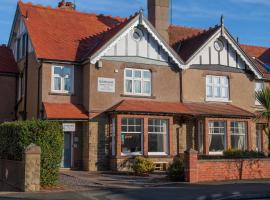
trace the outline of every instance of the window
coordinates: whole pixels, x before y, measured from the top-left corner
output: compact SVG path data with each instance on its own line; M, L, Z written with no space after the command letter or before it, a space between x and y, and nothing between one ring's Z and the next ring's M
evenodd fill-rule
M73 67L61 66L53 66L52 69L52 89L50 89L54 92L65 93L73 93L74 76L74 72Z
M226 137L225 139L226 131L226 122L222 121L210 121L208 125L209 127L209 154L220 154L225 150L226 142Z
M168 120L156 119L149 119L148 122L148 149L149 155L158 155L162 154L166 155L168 152Z
M215 76L210 75L206 76L206 100L211 101L228 101L229 97L229 93L228 78L225 76Z
M255 85L255 93L263 90L264 84L263 86L263 82L256 82ZM254 98L256 98L255 101L255 105L261 105L259 101L258 101L256 97Z
M125 94L132 95L138 95L147 96L151 96L151 73L149 70L131 69L127 68L126 70L125 68L124 87Z
M27 34L24 34L22 37L22 55L20 56L25 57L26 55L26 48L27 38Z
M246 148L246 140L247 130L247 126L246 122L231 122L231 148L234 149L241 150L245 150Z
M16 56L17 61L26 56L26 48L27 38L27 34L25 34L27 33L23 34L17 38Z
M16 54L17 62L21 57L21 38L18 38L17 41L17 47L16 47L17 49L16 52L17 50Z
M199 153L201 153L202 155L204 147L204 141L203 143L204 139L204 126L203 121L199 121L198 124L198 139L199 149Z
M121 151L123 155L137 155L142 154L143 136L143 121L142 119L132 118L124 118L122 119L121 136Z

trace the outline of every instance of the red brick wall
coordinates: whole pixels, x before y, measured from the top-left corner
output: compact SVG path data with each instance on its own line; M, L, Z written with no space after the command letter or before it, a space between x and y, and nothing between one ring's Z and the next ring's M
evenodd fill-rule
M204 160L198 160L198 155L196 151L190 150L185 153L186 171L186 181L194 183L199 182L213 181L230 180L255 179L263 179L270 178L270 159L226 159Z

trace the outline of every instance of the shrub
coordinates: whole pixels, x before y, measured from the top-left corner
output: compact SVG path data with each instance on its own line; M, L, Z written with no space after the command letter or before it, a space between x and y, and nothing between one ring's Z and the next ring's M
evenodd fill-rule
M225 158L262 158L266 157L263 152L252 151L244 150L231 150L233 149L225 151L224 152L223 154Z
M28 120L30 121L25 121L7 122L0 125L0 159L17 160L19 161L22 160L23 153L25 148L32 143L37 145L41 147L41 185L46 186L55 185L58 179L60 164L62 159L63 143L63 133L62 128L60 124L56 122L37 120Z
M167 173L168 173L168 177L173 180L179 180L183 181L184 179L184 172L185 168L184 165L184 161L179 158L180 157L176 157L172 160L174 161L169 165Z
M134 160L134 162L132 168L136 175L147 175L152 172L154 171L154 163L146 158L142 157L136 157Z

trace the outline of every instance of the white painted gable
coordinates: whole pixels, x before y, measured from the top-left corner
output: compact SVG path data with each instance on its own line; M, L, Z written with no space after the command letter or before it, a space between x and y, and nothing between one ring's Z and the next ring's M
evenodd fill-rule
M147 19L141 13L137 16L128 24L117 34L99 50L90 57L90 63L95 64L99 59L107 57L124 57L128 58L133 57L141 58L150 60L154 60L159 62L168 63L169 61L176 64L180 68L185 68L181 59L178 55L159 35L155 29ZM139 27L143 33L143 37L140 41L136 41L132 36L135 28Z
M190 66L195 64L196 65L220 65L234 68L243 69L249 68L259 77L261 76L258 72L256 68L253 64L247 57L244 52L240 51L238 46L235 42L231 37L228 32L224 30L225 31L222 35L221 32L221 28L189 59L187 64ZM214 44L218 39L222 41L224 46L223 50L219 52L215 49Z
M125 57L123 56L134 57L139 57L166 62L169 62L169 58L168 53L167 53L162 49L160 45L151 35L145 28L141 27L140 29L143 33L143 37L140 41L136 41L133 37L133 35L134 29L132 29L123 37L111 48L110 48L108 52L105 53L105 57L108 56Z

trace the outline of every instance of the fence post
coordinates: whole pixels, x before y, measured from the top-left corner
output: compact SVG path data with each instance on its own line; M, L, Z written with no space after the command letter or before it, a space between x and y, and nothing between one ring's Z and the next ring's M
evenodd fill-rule
M198 152L192 149L188 149L190 150L185 151L185 181L187 182L194 183L198 182Z
M39 191L40 189L40 166L41 148L38 146L34 144L31 144L25 149L24 154L24 160L25 170L24 175L25 173L24 184L24 191L29 192L27 191L32 192Z

